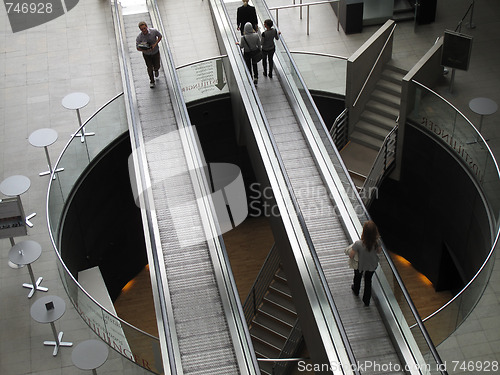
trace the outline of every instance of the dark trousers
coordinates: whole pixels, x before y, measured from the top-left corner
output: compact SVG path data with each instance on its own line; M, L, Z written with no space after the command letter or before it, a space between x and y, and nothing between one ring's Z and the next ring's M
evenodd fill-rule
M371 297L372 278L375 271L362 271L354 270L353 288L353 292L357 295L359 294L361 284L361 280L364 273L364 291L362 299L365 305L369 305Z
M147 55L143 53L143 57L145 61L147 68L148 73L150 80L151 83L154 83L155 81L153 72L159 70L160 66L160 54L159 52L153 55Z
M258 78L258 70L257 63L252 61L251 54L246 52L244 54L244 60L246 64L251 76L252 76L252 67L253 69L253 76L254 78Z
M267 50L262 50L263 58L262 60L263 68L265 74L267 73L267 69L268 63L269 61L269 72L272 76L273 65L274 67L273 58L275 51L275 47L274 49L266 51Z

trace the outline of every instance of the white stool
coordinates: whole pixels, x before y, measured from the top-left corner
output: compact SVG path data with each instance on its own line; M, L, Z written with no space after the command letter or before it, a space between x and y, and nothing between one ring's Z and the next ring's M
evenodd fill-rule
M26 240L21 242L20 242L12 247L9 252L9 260L13 263L22 266L26 265L28 269L32 284L24 283L23 287L31 289L28 295L28 298L31 298L37 290L47 292L48 288L39 286L44 278L40 277L35 282L35 277L31 265L31 263L35 262L40 256L42 252L42 249L39 243L31 240Z
M35 131L29 136L29 143L35 147L42 147L44 148L49 170L44 172L39 173L39 176L43 176L54 173L54 180L55 178L55 174L64 170L64 168L59 168L54 171L53 169L48 151L48 146L56 142L58 138L58 134L55 130L47 128L43 128Z
M79 92L75 92L67 95L63 98L62 103L63 107L72 110L76 110L79 124L79 128L82 126L82 122L80 113L80 109L86 106L89 102L90 98L87 94ZM80 136L81 142L85 142L85 136L92 136L96 134L91 132L87 133L85 131L85 127L83 127L81 133L73 134L76 136Z
M49 346L55 346L52 356L56 356L60 347L70 347L74 344L70 342L62 342L63 332L61 331L58 335L54 322L57 320L65 313L65 302L59 296L47 296L39 299L33 303L30 310L32 318L36 321L43 324L50 323L54 337L54 341L44 341L44 345Z

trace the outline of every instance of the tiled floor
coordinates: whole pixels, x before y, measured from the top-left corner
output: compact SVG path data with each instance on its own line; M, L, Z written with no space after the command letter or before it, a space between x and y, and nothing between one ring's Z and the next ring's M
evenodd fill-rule
M68 310L56 325L65 332L65 339L77 343L95 336L82 321L69 302L61 285L47 231L45 215L45 197L48 178L37 176L46 167L43 151L28 145L28 135L38 128L49 127L59 131L59 140L49 148L52 161L56 159L77 124L76 114L63 108L60 101L66 94L76 91L86 92L91 98L89 105L82 110L84 120L104 103L122 90L112 21L109 3L98 0L83 0L67 14L38 27L13 34L5 11L1 6L0 42L0 180L15 174L22 174L31 178L31 188L22 197L27 212L38 212L28 237L39 242L44 249L41 258L33 264L35 275L44 277L43 285L49 287L49 293L65 298ZM10 241L4 238L0 243L0 374L85 374L71 365L71 349L63 348L57 357L52 357L50 348L43 346L42 341L51 337L50 327L34 322L29 315L31 302L21 284L29 280L27 269L12 269L7 265ZM474 37L470 71L457 71L453 92L449 93L447 81L438 89L441 94L457 106L473 121L478 120L468 107L469 100L478 96L490 97L500 104L500 2L496 0L476 0L473 21L477 28L469 29L463 24L462 31ZM465 373L458 370L452 372L455 360L500 360L500 271L496 266L485 294L467 321L439 349L450 373ZM336 19L329 5L311 6L310 36L306 36L306 17L300 20L298 10L281 10L279 16L281 32L291 50L307 50L349 56L377 29L369 26L360 34L348 35L336 30ZM160 1L166 27L172 36L171 45L177 65L218 54L208 13L208 1ZM409 69L446 29L455 29L470 4L470 0L439 0L436 20L433 24L414 28L412 23L401 23L396 30L393 55L396 65ZM99 370L99 374L138 374L143 372L111 350L109 359ZM500 111L484 119L483 132L495 154L500 152ZM268 6L291 4L290 0L268 0ZM188 49L181 35L194 40Z

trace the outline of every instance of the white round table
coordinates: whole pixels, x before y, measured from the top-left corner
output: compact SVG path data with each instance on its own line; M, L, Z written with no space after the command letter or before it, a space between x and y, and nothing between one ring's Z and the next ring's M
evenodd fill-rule
M25 176L21 175L15 175L7 178L0 183L0 192L6 196L15 197L19 200L21 208L22 206L22 202L20 196L24 193L30 188L31 182L29 178ZM30 220L32 218L37 214L33 213L25 217L25 223L30 227L34 227ZM23 216L24 214L24 208L23 210Z
M494 114L498 110L498 106L496 102L488 98L482 97L478 97L473 99L469 101L469 106L472 111L480 115L479 132L481 132L482 125L483 121L483 117L489 115Z
M93 374L97 374L96 369L101 366L105 363L108 357L109 351L108 346L103 341L99 340L90 339L82 342L77 345L73 350L71 357L74 365L78 368L84 370L92 370Z
M80 127L82 126L82 122L80 113L80 109L86 106L89 102L90 98L87 94L80 92L75 92L65 96L62 100L62 105L67 109L76 110L79 126ZM80 136L82 144L85 140L85 136L92 136L96 133L85 133L85 127L83 127L80 133L75 134L75 136Z
M49 170L44 172L39 173L39 176L43 176L54 172L54 179L56 173L64 170L64 168L59 168L54 171L53 170L50 158L48 151L48 146L56 142L58 138L58 134L55 130L48 128L43 128L35 131L31 133L28 140L32 146L41 148L42 147L44 148L46 157L48 164Z
M22 266L26 265L28 269L32 284L24 283L23 287L31 289L28 295L28 298L31 298L34 294L36 290L47 292L48 288L39 286L43 280L43 277L39 277L35 282L35 277L31 265L31 263L35 262L40 256L42 252L42 249L39 243L31 240L26 240L21 242L20 242L12 247L9 252L9 260L14 264Z
M39 299L32 304L30 312L33 319L38 322L44 324L50 323L55 341L44 341L44 345L49 346L55 346L52 356L56 356L60 347L70 347L74 344L70 342L62 342L63 332L61 331L58 335L54 322L60 318L65 312L66 305L63 299L57 296L52 295L50 296L46 296Z

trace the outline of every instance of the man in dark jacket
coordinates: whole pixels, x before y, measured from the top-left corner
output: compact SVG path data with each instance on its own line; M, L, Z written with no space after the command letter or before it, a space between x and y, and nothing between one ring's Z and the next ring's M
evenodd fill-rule
M254 30L257 31L257 26L258 22L256 12L254 7L249 5L247 0L243 0L243 5L237 9L237 28L241 33L242 36L244 32L244 27L247 22L250 22L252 25Z

